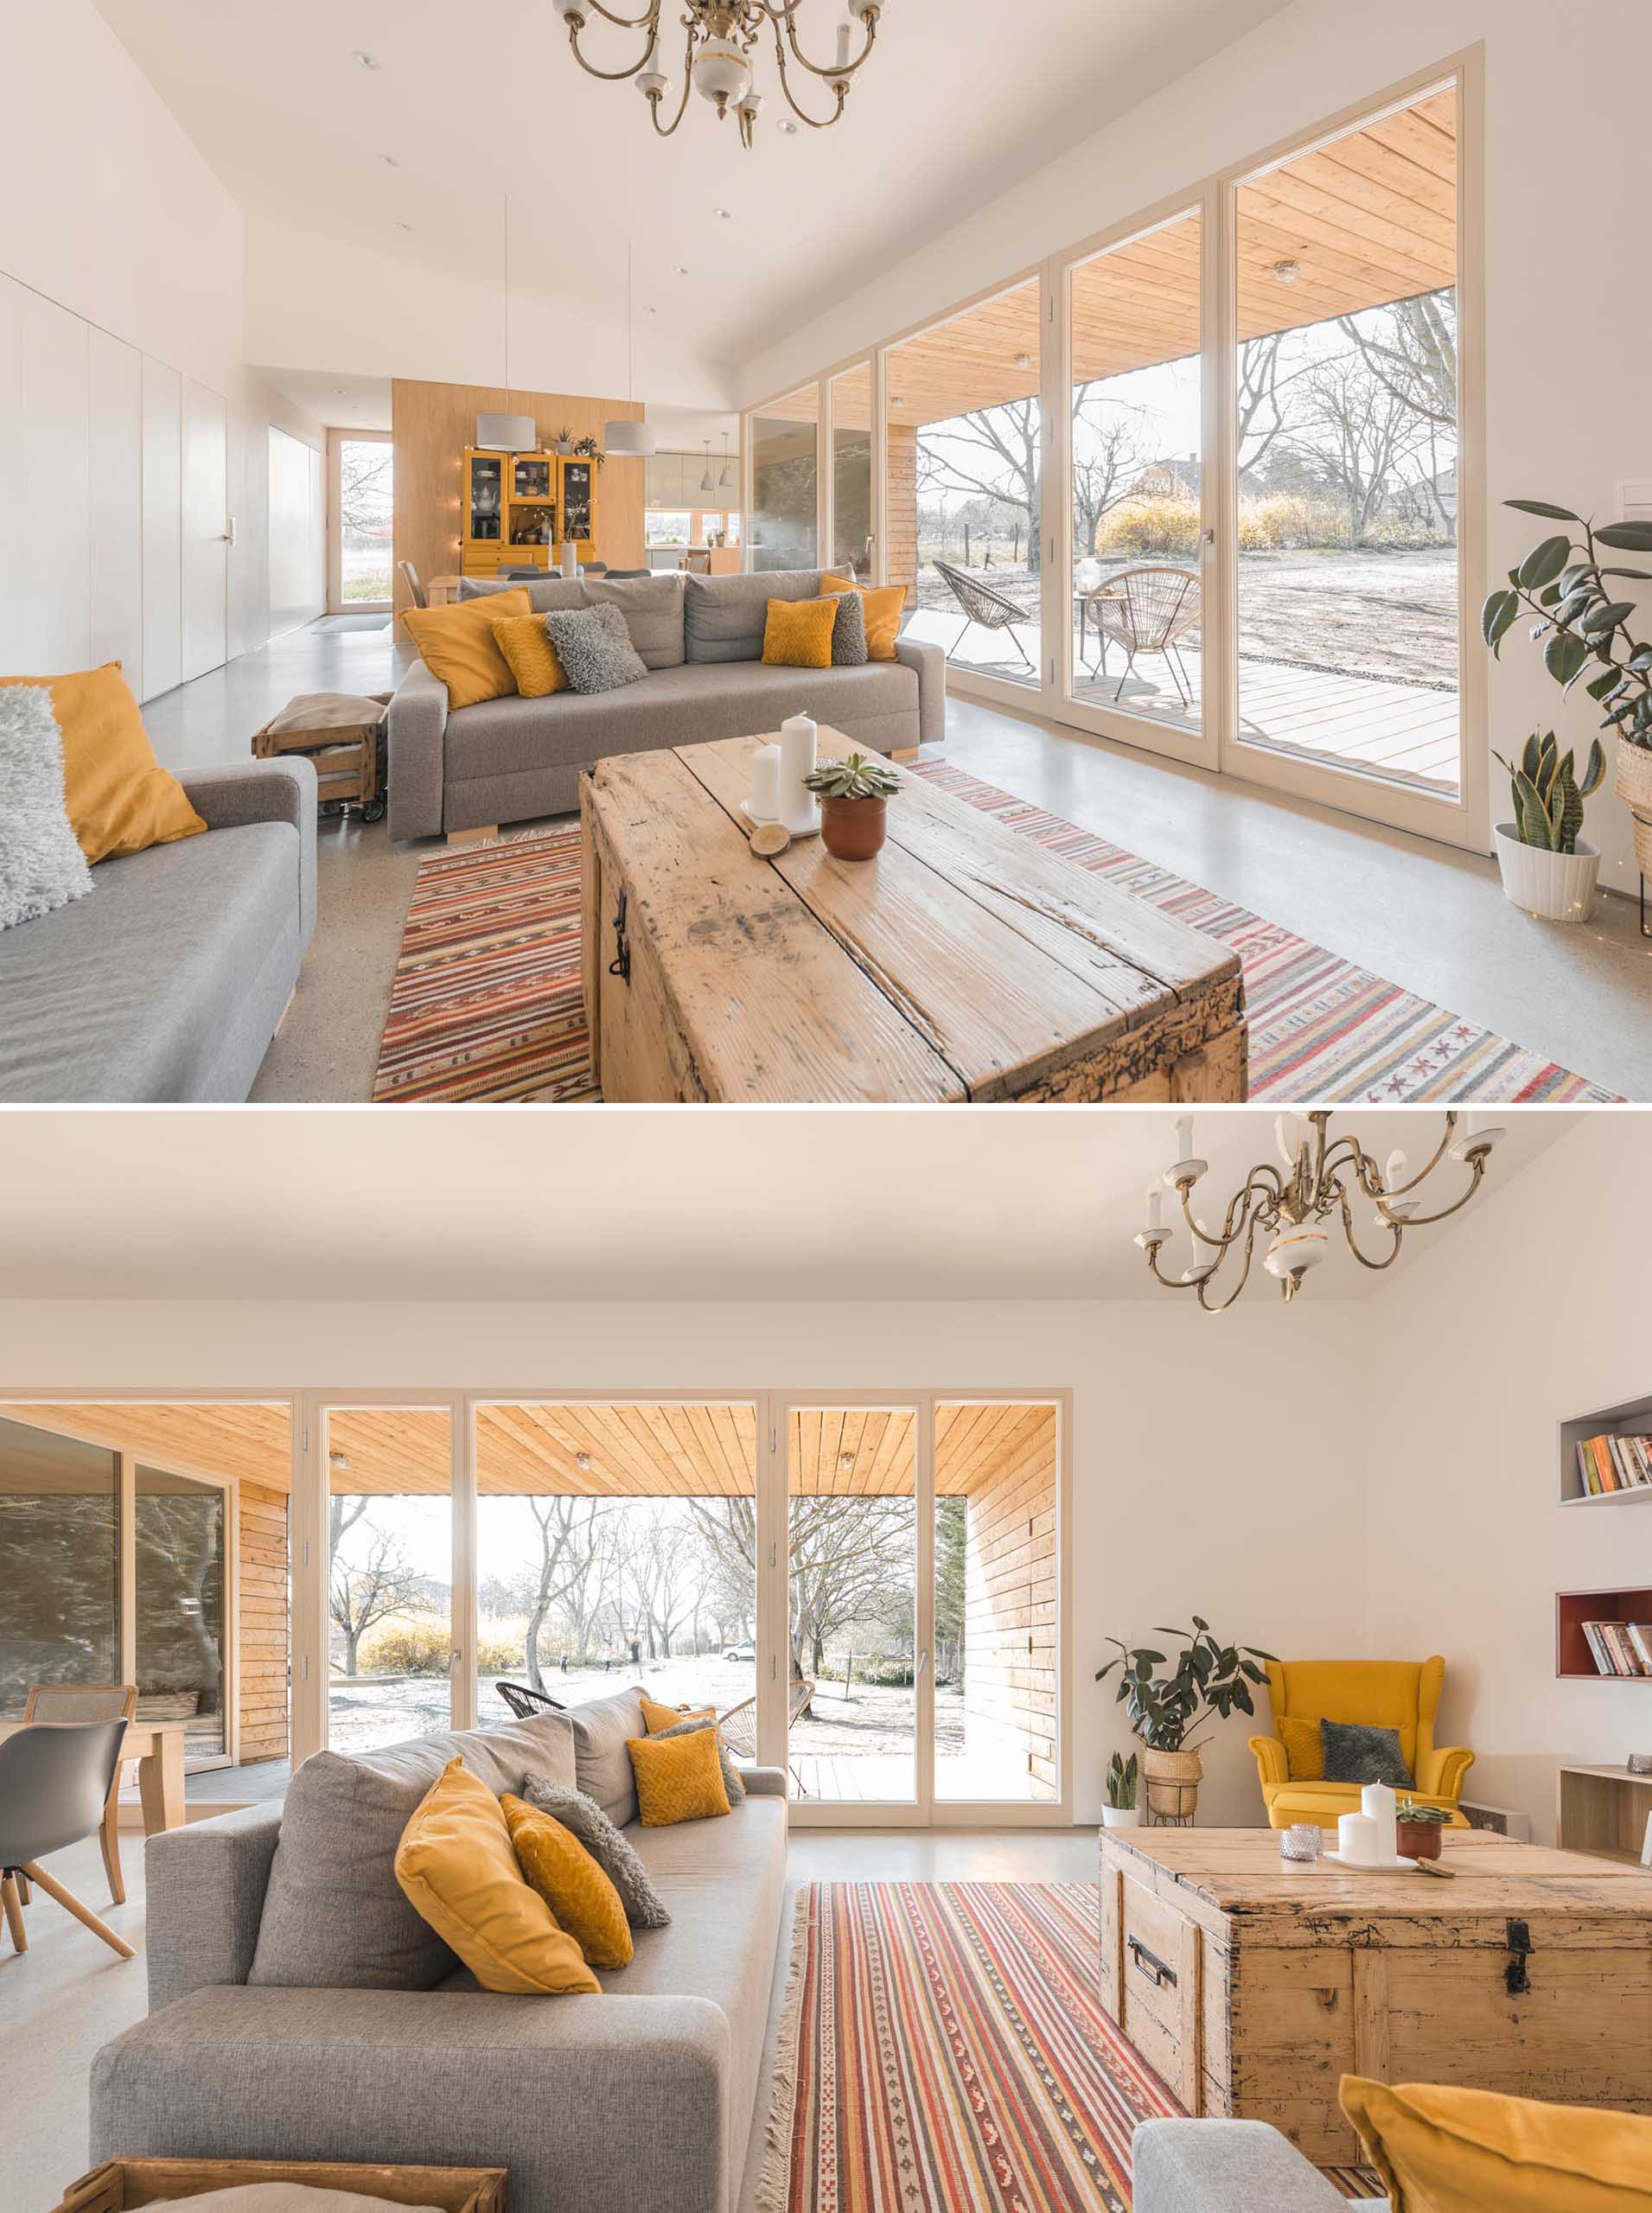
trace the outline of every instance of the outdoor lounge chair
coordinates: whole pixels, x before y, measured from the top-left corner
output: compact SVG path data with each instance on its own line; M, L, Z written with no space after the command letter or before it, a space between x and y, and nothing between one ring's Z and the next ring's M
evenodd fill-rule
M754 1695L718 1716L718 1730L726 1747L737 1758L755 1763L757 1759L756 1732L756 1700ZM818 1687L812 1680L792 1679L788 1701L788 1733L807 1709ZM800 1795L807 1795L794 1766L789 1770Z
M495 1682L496 1691L511 1712L519 1719L528 1720L543 1712L565 1711L562 1703L542 1691L524 1684L501 1680Z
M1202 584L1193 572L1166 566L1145 566L1126 571L1090 593L1088 603L1105 660L1107 641L1114 639L1126 649L1126 665L1114 696L1119 699L1139 654L1159 655L1165 660L1184 706L1193 706L1192 688L1177 643L1186 632L1199 628L1202 613Z
M1036 667L1014 630L1015 622L1035 619L1005 596L938 558L933 564L966 615L966 622L947 653L948 661L972 626L1007 632L1027 669L1036 675Z

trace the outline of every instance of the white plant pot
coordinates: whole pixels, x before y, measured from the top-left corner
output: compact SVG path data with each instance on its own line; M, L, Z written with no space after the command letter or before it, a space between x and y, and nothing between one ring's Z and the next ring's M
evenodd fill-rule
M1140 1810L1135 1808L1123 1808L1105 1806L1102 1810L1103 1827L1110 1829L1132 1829L1140 1826Z
M1563 922L1588 922L1594 909L1600 858L1598 851L1579 838L1574 854L1559 854L1520 842L1511 823L1495 826L1494 840L1505 895L1511 902L1538 918Z

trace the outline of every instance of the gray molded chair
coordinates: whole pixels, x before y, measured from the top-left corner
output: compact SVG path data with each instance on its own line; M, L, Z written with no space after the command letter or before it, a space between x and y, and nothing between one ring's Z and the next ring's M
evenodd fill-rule
M120 1719L125 1723L134 1719L137 1692L135 1685L36 1685L30 1688L23 1715L24 1723L82 1723ZM118 1847L118 1808L121 1763L118 1764L107 1798L100 1834L102 1856L113 1903L124 1903L125 1896ZM22 1886L24 1903L28 1902L27 1885Z
M397 564L406 584L415 607L421 609L428 605L426 590L414 565L410 560L403 559Z
M126 1723L123 1719L86 1723L35 1723L23 1726L0 1743L0 1906L17 1953L28 1948L19 1885L21 1878L47 1893L124 1959L135 1956L131 1946L37 1863L41 1858L99 1833L118 1765Z
M646 568L616 569L610 568L605 571L606 580L611 582L635 580L649 577L654 572ZM589 570L587 573L596 573Z

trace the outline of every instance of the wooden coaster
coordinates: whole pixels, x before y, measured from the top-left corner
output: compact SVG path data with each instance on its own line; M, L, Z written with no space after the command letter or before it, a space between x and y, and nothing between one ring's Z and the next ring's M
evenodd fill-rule
M773 858L787 850L791 841L789 834L782 825L776 823L762 824L752 832L749 842L750 851L758 857Z

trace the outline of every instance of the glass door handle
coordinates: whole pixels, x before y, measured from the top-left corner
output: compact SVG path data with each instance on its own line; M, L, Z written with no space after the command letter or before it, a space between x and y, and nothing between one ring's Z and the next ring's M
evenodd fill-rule
M450 1649L450 1675L451 1679L462 1672L463 1653L461 1648L454 1647Z
M926 1649L918 1655L915 1680L921 1678L928 1668L930 1658L930 1653Z

